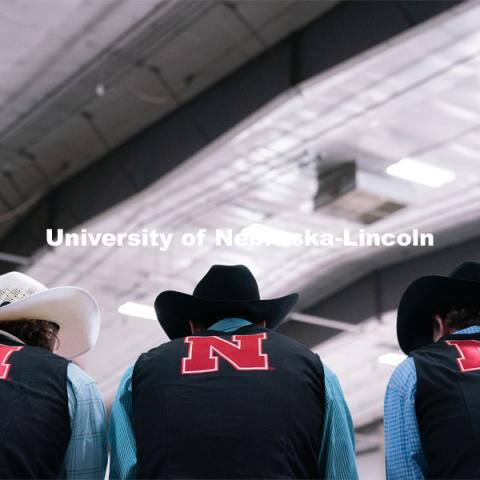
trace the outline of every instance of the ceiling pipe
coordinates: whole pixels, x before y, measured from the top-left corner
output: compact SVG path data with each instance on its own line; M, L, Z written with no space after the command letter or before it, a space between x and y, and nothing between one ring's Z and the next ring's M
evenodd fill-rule
M320 326L342 331L351 332L355 332L357 333L361 331L361 327L350 323L334 320L311 315L298 312L294 312L289 315L289 320L294 320L313 325Z
M2 261L14 264L21 265L27 265L31 264L31 260L30 257L28 257L12 254L5 252L0 252L0 261Z

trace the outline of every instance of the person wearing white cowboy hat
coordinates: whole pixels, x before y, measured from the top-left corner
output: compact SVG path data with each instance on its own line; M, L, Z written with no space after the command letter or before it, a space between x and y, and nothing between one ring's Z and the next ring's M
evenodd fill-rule
M10 272L0 276L0 412L0 478L86 478L97 479L104 478L107 460L106 435L106 419L104 405L96 383L82 370L69 360L89 351L97 341L100 324L99 308L94 298L86 291L78 287L64 286L49 289L29 276L18 272Z
M255 278L246 266L214 265L197 285L192 295L171 291L161 292L154 303L159 322L171 341L141 355L133 368L129 368L122 379L112 410L109 435L111 447L110 478L306 478L357 479L352 421L337 379L322 363L318 356L302 345L274 331L296 303L298 294L267 300L261 299Z
M428 275L415 280L405 291L400 301L397 316L397 334L400 347L408 357L398 365L391 377L386 390L384 423L385 439L386 471L388 480L436 478L480 479L480 262L466 261L459 265L448 276Z

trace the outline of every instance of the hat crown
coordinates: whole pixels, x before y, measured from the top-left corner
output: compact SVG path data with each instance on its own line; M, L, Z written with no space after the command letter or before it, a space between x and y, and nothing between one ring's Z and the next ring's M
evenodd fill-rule
M466 261L458 266L450 273L449 277L455 279L473 282L480 282L480 262Z
M13 271L0 276L0 305L14 303L18 301L47 289L44 285L25 274Z
M241 301L251 301L260 299L259 291L257 283L253 275L247 267L243 265L230 266L224 265L214 265L200 281L194 289L193 295L201 298L220 301L230 300Z

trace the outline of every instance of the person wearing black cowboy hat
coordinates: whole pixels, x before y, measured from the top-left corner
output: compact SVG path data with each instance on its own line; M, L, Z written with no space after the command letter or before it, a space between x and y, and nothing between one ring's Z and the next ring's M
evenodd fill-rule
M395 370L388 384L385 399L385 442L387 479L458 478L467 479L480 478L480 262L467 261L456 268L447 276L425 276L414 281L402 295L397 314L397 334L400 347L408 356Z
M110 478L306 478L357 479L352 421L337 379L322 363L319 358L304 346L274 331L299 299L297 293L270 300L261 300L255 279L246 266L228 266L214 265L198 284L192 295L171 291L162 292L155 301L155 310L159 321L171 341L141 355L134 366L125 373L112 409L110 427L111 461Z

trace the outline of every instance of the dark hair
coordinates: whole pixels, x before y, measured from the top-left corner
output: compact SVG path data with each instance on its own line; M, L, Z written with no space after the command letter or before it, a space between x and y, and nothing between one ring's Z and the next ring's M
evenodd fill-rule
M55 344L58 340L57 334L60 328L56 323L43 320L19 320L17 321L4 321L0 322L0 330L3 330L17 337L28 345L31 346L37 346L52 351L54 350Z
M458 330L472 326L476 325L480 325L480 307L468 307L464 308L456 308L449 310L444 316L444 320L446 327L454 330Z

